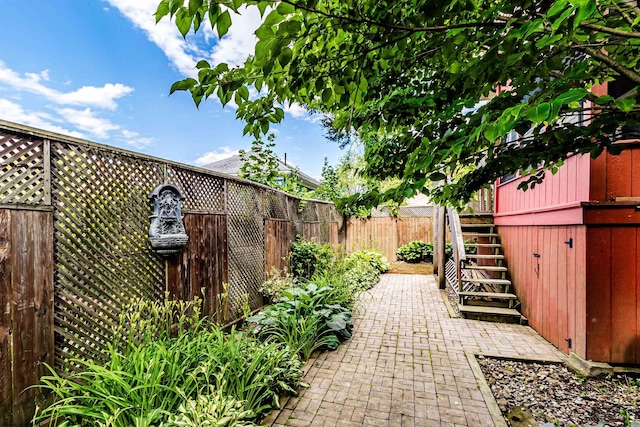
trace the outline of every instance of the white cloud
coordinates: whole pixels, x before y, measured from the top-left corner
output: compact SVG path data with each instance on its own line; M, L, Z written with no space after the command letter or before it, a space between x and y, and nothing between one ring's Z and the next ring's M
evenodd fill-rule
M52 123L52 122L59 121L48 113L32 111L25 111L22 106L8 100L0 98L0 118L22 124L39 128L66 135L82 138L85 136L82 133L70 130Z
M111 109L112 110L117 108L117 104L115 100L127 95L134 89L119 83L115 84L108 83L101 87L85 86L72 92L61 92L46 86L41 81L49 81L49 71L45 70L39 73L26 73L22 75L6 66L1 60L0 62L0 82L10 86L12 89L29 92L42 96L58 104L67 105L90 106L94 107Z
M323 115L319 114L310 114L306 108L297 103L293 103L283 108L285 112L289 114L296 119L300 119L316 124L320 123L322 121Z
M113 123L106 119L95 116L97 115L90 109L80 110L69 108L56 110L66 122L73 124L79 129L86 131L100 138L108 138L109 131L121 129L119 125Z
M158 4L158 0L105 0L146 34L147 38L161 49L175 68L183 75L193 77L197 74L195 68L197 61L208 56L193 42L185 41L179 32L174 22L166 17L156 24L154 15ZM233 24L230 28L229 33L220 41L207 21L203 23L198 36L207 43L217 41L210 54L210 58L215 64L225 62L232 66L243 64L249 55L253 54L257 40L254 34L262 19L256 6L241 10L241 15L233 15Z
M147 137L143 137L137 132L135 132L124 129L121 133L121 138L126 144L138 149L144 149L152 146L154 142L152 138Z
M241 9L239 15L233 14L232 19L234 24L230 27L229 32L214 48L211 57L214 63L219 63L224 62L232 66L238 66L243 64L249 55L254 54L257 38L254 34L262 21L258 8L254 7Z
M197 62L192 54L198 51L196 46L188 43L183 39L174 22L165 18L156 24L154 15L159 2L158 0L106 0L109 4L117 9L137 27L145 32L148 39L159 47L165 54L170 61L178 70L182 74L186 76L192 76L196 74L195 65Z
M203 155L196 159L193 163L196 165L201 166L231 157L232 156L238 154L238 150L234 150L228 146L221 146L217 150L204 153Z

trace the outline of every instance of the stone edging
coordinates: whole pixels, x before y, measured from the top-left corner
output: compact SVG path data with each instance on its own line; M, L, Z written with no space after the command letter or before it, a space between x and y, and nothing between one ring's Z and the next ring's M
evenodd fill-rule
M464 351L473 373L476 378L478 385L488 409L491 417L496 427L508 427L508 426L495 399L476 359L476 355L474 352Z
M451 318L461 318L456 313L452 307L448 297L445 290L440 290L440 294L450 317Z

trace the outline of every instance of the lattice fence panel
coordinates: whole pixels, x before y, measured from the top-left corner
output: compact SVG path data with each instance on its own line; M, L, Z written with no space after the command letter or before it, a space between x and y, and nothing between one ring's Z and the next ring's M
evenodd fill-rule
M232 321L240 317L239 311L246 297L252 309L262 306L262 295L259 289L265 278L265 264L264 241L265 237L263 212L264 212L263 200L265 190L238 182L229 181L227 185L228 197L228 208L229 276L230 280L229 297L229 313Z
M315 222L319 220L318 215L318 213L316 209L316 203L311 202L307 202L303 204L302 216L302 220L305 222Z
M327 204L319 203L315 203L316 207L316 211L318 215L319 227L319 231L320 233L317 237L317 241L323 243L330 243L330 233L331 211L331 205Z
M291 228L291 237L292 241L296 240L297 236L304 236L304 227L303 223L302 214L299 212L300 208L300 200L292 197L287 196L286 201L288 218L290 219L292 227Z
M54 212L55 260L55 301L56 365L62 367L67 359L73 357L101 360L106 344L112 340L112 328L116 323L122 306L138 296L157 300L163 297L164 285L164 262L152 252L148 240L149 217L151 212L148 196L163 179L163 169L161 165L145 159L131 157L95 147L62 143L52 143L52 179Z
M183 211L191 211L213 213L225 212L224 179L214 176L170 165L167 168L168 182L177 186L186 198L182 207Z
M20 136L0 131L0 201L4 204L25 204L34 205L45 204L44 146L44 141L24 136Z
M287 196L283 193L277 191L267 190L265 193L265 218L282 219L288 219L287 204Z

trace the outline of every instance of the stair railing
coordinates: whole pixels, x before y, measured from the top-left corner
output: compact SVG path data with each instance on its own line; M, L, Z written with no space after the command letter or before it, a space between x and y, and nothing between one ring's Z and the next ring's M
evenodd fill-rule
M447 211L449 222L454 261L456 269L456 276L458 287L457 291L458 295L463 291L462 278L462 265L466 260L466 255L462 233L460 219L457 211L453 208L448 207Z

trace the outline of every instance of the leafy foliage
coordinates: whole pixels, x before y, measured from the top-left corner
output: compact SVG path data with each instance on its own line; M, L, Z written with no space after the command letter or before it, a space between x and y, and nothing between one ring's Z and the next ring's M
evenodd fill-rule
M344 261L348 263L353 263L361 260L369 263L379 273L384 273L388 271L391 266L385 256L380 252L374 249L367 250L362 250L351 253Z
M35 418L36 422L48 420L54 425L81 426L165 426L174 413L184 426L195 420L195 414L186 415L186 409L192 406L201 407L204 412L199 415L205 424L215 419L221 426L234 425L234 421L247 424L278 404L279 395L286 392L294 394L302 376L302 363L292 351L276 343L263 343L233 329L228 335L215 326L201 324L197 330L177 330L177 336L157 338L147 335L140 343L137 338L128 341L120 349L110 346L107 362L103 366L91 361L71 360L78 370L63 377L51 369L51 374L42 378L40 387L50 391L55 398L53 404L39 412ZM230 419L220 415L226 410ZM139 308L131 307L130 312L134 312Z
M275 136L269 133L266 144L258 137L252 144L251 150L248 152L240 149L239 156L243 164L240 169L239 177L273 187L278 185L277 181L280 176L278 168L278 160L273 150L275 146L274 140Z
M302 236L298 236L296 241L291 243L290 261L292 274L297 278L304 280L309 280L314 275L316 271L322 271L327 269L330 264L334 261L334 255L330 244L320 244L313 240L305 240Z
M247 152L241 149L239 155L244 164L241 166L239 176L288 193L303 198L308 198L311 194L302 184L300 177L300 171L296 168L291 168L291 173L282 173L279 168L279 161L274 151L275 143L275 134L268 134L266 144L259 136L252 144L251 151Z
M243 403L232 398L226 396L222 393L222 389L216 390L212 388L210 394L198 395L196 399L189 399L178 407L178 411L176 415L171 415L169 421L169 425L179 427L246 427L257 426L249 420L255 418L255 415L250 411L245 410Z
M253 332L260 338L285 344L304 360L308 359L313 351L324 348L332 350L336 349L340 342L351 337L352 324L350 311L340 305L330 303L333 289L329 287L319 287L311 282L303 286L290 289L282 292L282 296L277 303L266 308L257 315L246 320L254 323Z
M399 259L403 260L409 263L417 263L423 261L425 258L433 256L433 244L429 243L419 240L414 240L407 244L403 245L399 248L398 248L396 253Z
M352 262L344 273L342 277L345 286L357 295L361 292L366 291L374 287L380 281L379 270L369 262L367 260L357 259L353 262Z
M297 286L292 276L286 271L281 271L274 267L273 267L269 273L269 277L262 285L260 289L265 297L266 297L272 302L276 302L282 296L282 292Z
M238 105L236 116L245 122L244 132L259 137L284 118L282 106L294 102L326 115L336 140L359 139L365 143L366 175L371 178L402 177L402 184L383 193L372 188L366 196L352 196L342 204L346 209L362 204L375 207L381 199L410 197L420 191L430 193L433 201L468 200L477 189L498 177L519 170L533 173L523 187L536 185L545 173L536 169L541 162L552 173L567 155L577 153L601 154L605 148L617 152L623 148L613 143L626 135L618 130L640 125L640 64L640 7L628 0L481 1L434 2L407 0L388 2L364 0L358 2L289 0L278 1L239 0L233 2L161 0L155 18L172 17L183 35L200 28L206 19L222 38L232 24L231 13L239 13L245 6L258 8L265 18L255 33L258 39L253 55L239 68L199 61L197 79L190 78L174 83L170 91L189 90L196 104L213 95L225 105L232 100ZM606 82L621 89L612 95L599 96L590 91L595 85ZM515 145L496 143L514 130L520 135ZM259 97L249 97L249 88L257 89ZM442 181L448 176L457 176L455 181ZM431 189L430 181L440 183Z

